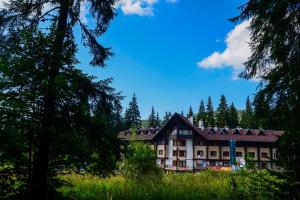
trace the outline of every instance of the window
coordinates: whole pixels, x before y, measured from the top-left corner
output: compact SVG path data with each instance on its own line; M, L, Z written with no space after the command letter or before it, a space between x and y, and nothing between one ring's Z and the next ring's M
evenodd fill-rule
M216 162L214 161L209 161L209 165L212 166L216 166Z
M185 157L186 155L186 151L179 151L179 157Z
M163 155L163 150L159 150L159 155Z
M216 157L217 155L217 151L210 151L210 156L212 157Z
M264 158L268 158L268 153L266 152L261 152L261 157Z
M204 155L203 151L197 151L197 156L203 156Z
M247 152L248 156L253 159L255 158L255 152Z
M186 161L178 161L178 167L186 167Z
M186 141L184 140L174 140L174 145L172 146L185 146L186 145Z
M229 166L229 162L224 162L222 163L224 167L225 167Z
M186 167L186 161L173 161L173 166L178 167Z
M173 151L173 156L177 156L177 154L178 156L177 151Z
M229 157L229 151L223 151L223 157Z
M277 152L275 150L273 153L273 158L276 159L277 159Z
M268 163L261 163L261 168L268 168Z
M236 157L243 157L242 152L236 152Z

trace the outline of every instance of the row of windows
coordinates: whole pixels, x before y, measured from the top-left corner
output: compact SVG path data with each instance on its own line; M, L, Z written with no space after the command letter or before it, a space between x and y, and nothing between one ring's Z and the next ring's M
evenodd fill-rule
M210 151L209 153L210 157L216 157L217 155L217 151ZM223 157L228 157L230 156L229 151L223 151L222 153ZM268 158L268 153L266 152L261 152L261 158ZM247 152L250 158L255 158L255 152ZM243 157L243 152L237 151L236 153L236 157ZM198 151L197 152L197 156L204 156L204 152L200 150ZM276 158L275 156L277 155L275 155L274 158Z
M173 146L186 146L186 141L184 140L173 140Z
M173 161L173 166L178 167L186 167L186 161Z
M177 151L174 150L173 152L173 156L186 157L186 151L181 150Z
M173 154L173 156L185 157L186 155L186 151L181 150L179 151L175 151L174 149ZM217 155L217 151L210 151L210 157L216 157ZM268 153L266 152L261 152L261 158L268 158ZM223 151L222 153L223 157L229 157L229 151ZM255 158L255 152L247 152L250 158ZM204 152L202 150L198 150L200 151L197 151L197 156L204 156ZM236 157L243 157L243 153L238 151L236 153ZM159 155L163 155L163 150L159 150ZM274 153L274 158L276 158L276 153Z

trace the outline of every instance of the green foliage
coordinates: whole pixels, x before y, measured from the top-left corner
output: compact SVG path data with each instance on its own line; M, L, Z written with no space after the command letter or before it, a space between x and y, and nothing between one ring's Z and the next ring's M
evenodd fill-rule
M241 127L244 128L254 128L255 124L254 126L254 120L253 111L251 103L249 96L248 95L246 102L246 108L244 112L242 113L241 122Z
M119 152L118 147L117 133L120 128L120 113L122 108L120 104L122 96L109 86L112 80L108 79L96 82L93 77L89 77L74 67L77 61L74 56L76 49L66 41L66 45L62 61L63 65L55 81L57 87L54 123L52 127L53 131L49 138L50 145L48 154L49 158L49 165L48 175L51 177L65 169L80 170L85 169L92 173L100 175L106 175L114 171ZM5 172L6 180L17 180L20 192L25 192L24 187L31 181L33 172L33 163L37 160L38 134L41 130L44 92L48 76L46 65L48 64L49 49L53 43L53 31L46 34L34 29L22 30L19 39L15 40L0 41L0 64L0 163L10 163L10 173ZM11 188L15 188L15 184L10 181Z
M191 106L190 106L187 114L187 118L195 116L194 115L194 114Z
M132 99L129 103L129 105L128 109L126 109L124 118L126 129L133 128L140 128L141 126L141 118L140 113L137 102L137 99L134 93Z
M125 176L130 179L135 180L147 180L157 178L159 178L161 172L156 163L156 156L155 151L150 148L150 146L142 142L134 141L134 137L128 147L128 151L125 155L123 159L120 164L120 169L122 173Z
M151 113L148 118L148 127L155 127L156 121L155 111L153 106L152 105Z
M205 107L203 100L201 100L199 107L198 113L197 114L197 118L196 116L198 123L201 119L206 127L206 120L207 122L206 118L206 114Z
M259 170L258 171L252 172L244 171L238 172L232 176L231 182L233 193L232 199L255 200L262 200L283 199L285 195L282 188L286 182L284 179L281 179L276 176L271 174L268 170Z
M300 20L300 16L299 1L285 0L287 1L267 1L249 0L246 4L240 7L241 14L231 20L235 22L246 20L252 20L249 28L251 37L250 44L252 53L245 65L245 70L240 76L246 78L260 78L261 82L255 104L257 105L256 116L259 115L258 119L260 124L264 125L265 123L272 128L284 130L285 134L279 141L279 162L285 169L284 174L288 176L294 181L299 183L300 177L300 153L299 149L300 137L300 72L299 68L300 64L300 36L299 32ZM300 198L299 192L294 198Z
M229 108L228 115L228 124L229 128L235 128L237 127L239 123L237 110L234 105L233 102Z
M174 200L183 200L181 199L197 200L201 199L206 200L229 200L231 196L230 181L230 173L222 173L206 171L204 172L194 174L190 173L169 173L162 176L160 180L154 182L150 181L141 182L129 180L123 177L117 176L106 178L100 178L87 175L76 175L76 174L61 176L62 180L72 183L74 187L63 186L57 190L67 199L90 200L106 200L110 199L119 200L138 200L142 199L149 200L157 199Z
M207 126L209 126L214 127L215 123L214 115L214 111L212 101L210 95L208 98L206 113L207 111L206 118L207 122Z
M219 106L217 110L216 119L216 125L219 127L226 127L224 126L228 125L228 107L225 96L223 95L221 95Z

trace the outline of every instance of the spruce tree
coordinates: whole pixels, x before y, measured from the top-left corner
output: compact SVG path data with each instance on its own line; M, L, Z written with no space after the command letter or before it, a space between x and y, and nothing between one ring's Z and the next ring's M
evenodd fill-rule
M202 99L199 106L199 110L197 114L197 121L199 122L201 119L206 127L206 114L204 102Z
M77 44L73 33L75 25L79 26L82 34L82 43L87 47L89 47L92 58L90 64L96 66L104 66L105 60L112 55L109 48L103 47L99 42L98 37L105 33L111 21L115 15L115 9L116 1L112 0L94 1L90 1L89 6L90 16L93 20L92 26L88 26L92 23L83 23L79 16L83 5L81 1L57 0L49 1L31 0L29 1L8 1L6 6L0 10L0 42L6 43L10 41L17 41L22 35L24 29L35 27L42 31L46 32L50 29L53 34L52 44L48 50L48 56L43 59L48 61L43 67L46 69L48 76L43 83L44 88L41 98L43 102L40 117L42 120L37 133L36 143L37 143L35 158L33 165L31 182L28 186L28 196L34 199L46 199L48 184L49 166L51 139L57 130L53 129L55 125L56 112L55 107L58 102L59 90L63 87L61 74L63 70L64 64L63 60L65 56L66 48L71 47L77 48Z
M228 124L229 128L235 128L237 127L239 123L238 118L237 110L234 105L233 103L232 103L229 109L228 118Z
M193 111L191 106L190 106L187 114L187 118L193 117L194 115Z
M228 123L228 107L225 96L223 95L221 95L219 106L217 110L216 119L216 123L218 127L225 127Z
M131 101L129 102L129 106L127 110L127 113L125 113L125 116L128 128L140 128L141 126L141 120L140 113L137 102L137 98L136 98L135 94L134 94Z
M253 121L254 117L253 119L253 112L251 102L249 97L248 95L246 102L246 106L245 110L242 114L241 121L241 126L244 128L253 128L253 123L254 125Z
M162 121L162 125L166 124L170 118L170 114L166 111Z
M154 107L152 106L151 112L148 118L148 127L150 128L151 127L155 127L156 125L156 119Z
M214 111L213 105L212 102L210 95L208 98L206 113L206 120L207 126L215 127L213 126L215 126Z
M160 116L159 118L159 114L157 111L155 119L155 124L154 128L159 127L160 127L161 123Z

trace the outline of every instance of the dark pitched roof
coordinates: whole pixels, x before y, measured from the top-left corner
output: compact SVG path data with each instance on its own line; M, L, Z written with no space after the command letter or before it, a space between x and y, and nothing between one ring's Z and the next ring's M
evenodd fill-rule
M147 129L140 129L136 131L135 130L135 135L133 135L133 131L131 130L123 131L119 133L118 138L122 140L132 140L130 139L139 140L153 140L153 139L159 131L161 129L157 128L151 128Z
M152 129L154 128L143 130L138 130L136 136L136 140L152 140L158 135L162 133L167 128L169 123L175 118L178 117L184 123L188 126L198 134L207 140L216 141L223 141L234 140L238 141L261 142L274 142L284 133L283 131L265 130L243 129L213 128L209 128L201 129L193 124L185 117L177 113L175 113L169 121L160 129ZM124 131L119 134L118 138L125 140L129 140L131 137L131 131Z

